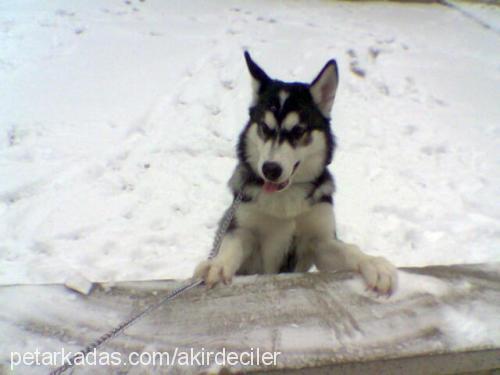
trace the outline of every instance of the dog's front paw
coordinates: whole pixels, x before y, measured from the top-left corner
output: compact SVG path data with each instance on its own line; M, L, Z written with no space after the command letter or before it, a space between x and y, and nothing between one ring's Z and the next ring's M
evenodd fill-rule
M228 285L232 280L233 275L234 277L234 272L230 271L228 266L223 263L216 260L216 259L202 261L196 268L194 273L194 277L203 279L208 288L212 288L216 284L221 281Z
M397 270L392 263L382 257L369 257L359 262L359 271L364 279L368 288L380 294L391 295L397 288L398 277Z

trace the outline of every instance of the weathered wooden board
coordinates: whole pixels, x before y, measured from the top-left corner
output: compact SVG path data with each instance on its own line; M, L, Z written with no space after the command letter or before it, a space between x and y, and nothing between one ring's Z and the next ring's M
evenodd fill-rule
M378 297L365 291L359 276L348 273L319 273L240 277L230 286L222 285L208 291L203 286L190 291L156 310L99 349L99 353L119 352L124 360L132 352L168 352L171 357L175 350L202 352L226 350L240 353L262 351L280 352L276 366L231 366L233 372L243 368L245 372L280 371L284 373L399 373L412 374L478 371L500 367L500 263L487 265L449 266L401 270L400 275L400 289L390 298ZM0 334L1 372L10 373L10 353L34 351L77 351L128 317L156 301L178 284L170 281L152 281L96 285L89 296L82 296L59 285L0 287ZM135 366L123 365L117 366L78 366L74 374L141 374L162 373L175 374L198 373L207 370L207 366ZM27 374L47 373L51 367L37 366L15 366L14 373Z

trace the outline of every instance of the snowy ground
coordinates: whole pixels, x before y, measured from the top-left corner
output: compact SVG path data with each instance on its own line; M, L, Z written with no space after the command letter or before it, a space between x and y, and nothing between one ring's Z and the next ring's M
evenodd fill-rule
M78 271L91 280L106 281L189 277L195 264L208 254L217 220L231 199L225 185L235 163L234 148L237 136L246 119L251 88L241 52L247 48L269 74L283 80L310 81L329 58L335 57L339 63L341 81L333 114L333 125L340 144L332 168L337 181L336 209L340 238L358 243L367 252L386 256L399 266L500 261L500 42L500 8L459 3L460 7L486 23L489 28L446 6L302 1L279 2L165 1L5 1L0 2L0 275L0 284L62 282L70 274Z

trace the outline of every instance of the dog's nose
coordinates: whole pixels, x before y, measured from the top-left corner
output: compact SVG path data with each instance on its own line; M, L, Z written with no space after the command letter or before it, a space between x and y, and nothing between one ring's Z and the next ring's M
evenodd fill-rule
M278 179L281 176L282 172L282 168L279 163L267 161L263 164L262 169L262 171L265 177L269 180L274 181Z

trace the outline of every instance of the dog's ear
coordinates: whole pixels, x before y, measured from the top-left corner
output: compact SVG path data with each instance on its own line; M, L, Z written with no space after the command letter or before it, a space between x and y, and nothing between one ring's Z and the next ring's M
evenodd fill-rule
M271 81L267 74L253 61L248 51L244 51L244 55L248 68L252 78L252 84L254 103L261 89L261 88Z
M333 105L338 84L338 70L336 61L332 59L333 60L328 61L316 78L313 81L310 85L310 92L314 101L323 115L327 118L330 118L330 113Z

